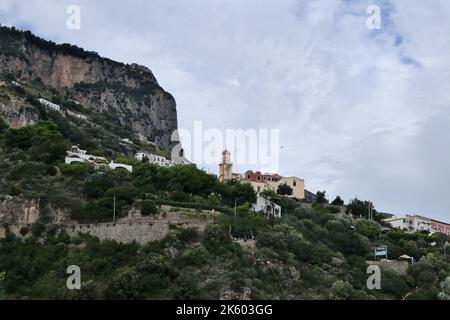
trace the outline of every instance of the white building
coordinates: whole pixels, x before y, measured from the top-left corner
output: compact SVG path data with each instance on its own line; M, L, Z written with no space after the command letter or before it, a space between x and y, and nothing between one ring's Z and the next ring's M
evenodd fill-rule
M142 153L136 153L135 158L140 161L144 161L144 159L148 159L148 162L154 164L162 166L170 167L174 165L172 161L165 158L165 157L153 154L144 153L140 152Z
M82 150L77 146L73 146L72 145L71 150L67 151L67 155L65 159L65 164L70 164L74 162L78 162L82 163L87 162L101 164L101 163L106 164L108 163L106 158L92 155L88 155L86 150Z
M123 142L129 144L133 144L133 143L130 139L126 138L120 140Z
M60 111L61 109L62 108L58 105L44 99L40 98L38 99L40 103L56 111Z
M412 216L410 215L405 215L403 216L395 216L391 218L386 219L382 220L389 223L393 228L410 232L417 232L426 231L430 233L434 233L436 231L432 227L432 223L431 219L417 215Z
M84 115L68 110L66 110L67 114L71 116L75 117L79 119L85 120L86 122L87 118L85 115Z
M76 104L76 105L80 105L80 103L79 102L72 99L68 99L68 101L69 101Z
M127 165L118 163L114 163L112 160L108 165L111 169L116 170L114 169L120 168L124 169L130 172L131 174L133 171L133 167L131 165Z
M92 155L87 154L87 151L81 149L77 146L72 146L70 151L67 151L67 155L65 159L65 164L70 164L75 162L84 163L92 163L98 168L101 166L107 166L114 170L118 168L124 169L130 172L133 172L133 166L119 163L114 163L112 160L109 164L105 157L100 157Z
M254 205L253 203L253 208L254 212L259 212L263 213L267 216L270 217L281 218L281 206L278 205L272 201L271 201L270 197L267 196L261 193L257 193L257 201Z

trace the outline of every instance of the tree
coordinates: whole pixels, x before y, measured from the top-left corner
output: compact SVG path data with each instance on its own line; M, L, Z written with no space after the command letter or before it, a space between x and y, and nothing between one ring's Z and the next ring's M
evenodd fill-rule
M347 212L352 214L355 217L363 217L368 218L369 207L372 206L372 213L373 219L377 221L381 221L382 219L382 215L377 212L374 208L373 203L370 201L363 201L356 198L355 197L347 206Z
M33 128L33 132L32 147L29 152L34 156L35 159L42 161L46 163L53 163L63 158L65 154L67 147L63 140L63 137L57 126L54 123L46 121L45 122L39 121Z
M125 268L112 278L111 281L105 291L105 294L108 299L122 300L129 299L136 300L145 298L145 287L142 275L134 270L129 268Z
M362 219L358 220L357 221L356 226L356 230L361 234L366 237L370 239L373 239L379 236L381 232L381 227L376 223L371 221L365 220L360 220Z
M3 120L4 119L0 117L0 134L1 134L9 128L8 124Z
M331 203L333 205L343 206L344 205L344 201L339 197L341 196L337 196Z
M226 204L234 206L234 201L239 198L241 204L246 202L251 204L256 202L256 196L255 192L253 188L250 184L246 183L243 184L239 182L232 181L225 183L219 183L217 188L219 193Z
M450 276L449 276L442 282L441 282L440 286L442 290L438 295L439 299L442 300L450 300Z
M18 149L28 150L32 145L32 141L33 133L31 127L22 127L24 128L15 129L11 128L6 131L4 137L4 141L6 146L10 148L20 148Z
M347 300L351 298L354 293L354 289L352 285L349 282L341 280L336 280L333 284L330 290L329 298L333 300Z
M277 193L277 194L287 196L292 195L293 191L291 187L289 185L285 184L281 184L278 186Z
M323 204L328 203L328 199L326 197L326 191L318 191L316 194L317 197L316 202L318 204Z
M39 121L36 125L24 127L19 129L8 129L5 134L5 145L10 148L18 148L30 152L34 159L37 160L48 163L53 163L63 157L67 148L63 140L63 136L54 123L46 121Z
M143 200L141 204L141 214L145 216L151 215L155 215L159 213L159 209L156 205L154 201L148 200Z

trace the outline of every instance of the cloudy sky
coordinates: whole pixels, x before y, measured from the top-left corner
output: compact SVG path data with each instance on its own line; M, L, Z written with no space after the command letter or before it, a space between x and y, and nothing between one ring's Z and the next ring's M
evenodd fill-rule
M195 121L203 121L204 128L280 129L280 174L303 177L309 190L326 190L331 199L340 194L346 201L353 197L372 200L379 210L395 213L416 213L450 221L450 5L449 0L367 0L210 0L129 0L125 1L97 0L0 0L0 22L5 25L14 25L56 42L70 42L116 60L128 63L136 62L148 66L165 89L173 94L177 102L180 128L192 129ZM67 7L73 3L81 8L81 30L70 30L66 27ZM378 5L381 10L381 28L372 30L366 26L368 5ZM217 173L216 166L198 163L200 167ZM244 170L246 166L239 166L236 171Z

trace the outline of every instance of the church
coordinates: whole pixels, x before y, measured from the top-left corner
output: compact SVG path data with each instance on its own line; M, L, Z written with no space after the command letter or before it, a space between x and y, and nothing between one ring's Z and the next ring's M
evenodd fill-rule
M290 197L301 199L305 199L305 185L304 180L294 176L288 177L284 177L277 174L263 173L258 171L254 172L248 169L244 174L233 173L232 170L233 166L231 162L231 153L227 150L222 151L222 159L219 165L219 181L223 182L226 181L238 181L242 183L249 183L258 195L263 191L270 190L276 192L279 186L285 184L289 186L292 190L292 194Z

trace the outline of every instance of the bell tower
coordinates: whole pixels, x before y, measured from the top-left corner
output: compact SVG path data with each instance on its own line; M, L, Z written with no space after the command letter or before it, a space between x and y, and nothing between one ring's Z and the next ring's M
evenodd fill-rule
M219 165L219 181L222 182L226 181L231 180L232 172L231 154L228 150L224 150L222 153L222 160L220 164Z

